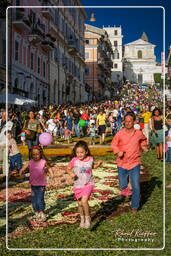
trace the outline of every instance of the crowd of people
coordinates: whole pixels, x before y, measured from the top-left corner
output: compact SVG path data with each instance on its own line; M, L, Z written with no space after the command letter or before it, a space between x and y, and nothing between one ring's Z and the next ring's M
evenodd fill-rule
M149 89L143 89L135 84L126 83L122 88L120 99L118 100L109 100L104 102L84 104L75 106L70 104L64 105L45 106L39 109L33 109L28 112L24 110L22 113L11 111L8 112L8 120L9 130L13 129L11 136L15 139L17 144L27 145L29 152L32 147L39 144L39 135L44 132L49 132L53 137L53 143L71 143L73 137L82 138L87 137L89 144L105 144L105 137L109 135L113 136L124 126L123 122L123 118L126 113L132 112L136 115L136 119L134 123L134 128L142 130L147 139L148 143L150 147L156 147L157 158L162 161L163 159L163 127L164 123L163 116L162 94L153 86L149 87ZM2 131L0 136L4 136L1 145L5 139L5 135L3 135L3 126L5 130L6 115L5 111L2 111L0 125ZM171 111L171 108L169 105L166 109L166 118ZM1 150L5 156L5 150L1 149ZM11 148L9 153L12 155ZM3 157L1 151L1 159Z
M35 174L35 163L30 161L34 160L39 162L43 158L41 148L39 145L39 137L42 132L49 132L53 137L53 143L71 143L73 138L78 138L78 141L74 148L75 158L68 164L68 170L74 168L75 170L74 178L76 177L74 194L76 198L81 218L80 226L90 227L90 216L88 203L88 199L92 191L93 182L91 170L102 163L94 163L89 153L88 144L106 144L105 137L111 136L113 150L117 157L120 188L123 190L128 189L128 177L129 175L132 187L132 209L135 213L139 206L139 197L140 193L139 186L140 162L138 157L141 151L147 152L149 148L155 148L156 152L156 157L159 161L163 161L164 150L166 154L166 161L171 165L171 106L168 104L165 109L165 117L163 111L162 94L153 86L149 86L148 90L133 84L127 83L123 88L119 99L108 100L103 102L77 105L63 105L45 106L39 109L33 109L28 112L24 111L20 113L8 110L8 120L6 120L6 112L2 110L0 122L0 160L3 160L3 174L6 174L6 167L5 163L6 151L6 138L7 136L10 162L10 166L9 171L15 173L22 173L29 166L33 173L31 177L33 183L37 174ZM17 145L21 143L27 145L29 152L30 165L22 167L22 158ZM46 181L42 179L39 185L31 183L35 195L44 193L44 188ZM44 218L44 201L40 201L40 208L35 203L36 199L33 199L33 208L40 217ZM39 168L42 176L44 169L48 169L45 161L42 161ZM85 176L80 178L79 173L80 167ZM84 189L79 190L81 183L88 184L88 186L82 186ZM35 186L41 186L41 192L36 190ZM83 167L80 161L83 157ZM88 143L84 142L85 136ZM89 182L84 183L86 178ZM165 141L163 135L165 131Z

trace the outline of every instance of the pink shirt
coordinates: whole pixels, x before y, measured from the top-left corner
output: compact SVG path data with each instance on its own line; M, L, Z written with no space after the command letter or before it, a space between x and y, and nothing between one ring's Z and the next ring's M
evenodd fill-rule
M30 171L29 183L34 186L46 186L47 184L46 176L45 171L45 167L46 161L43 159L42 159L39 161L34 161L33 159L29 161L29 173Z
M123 168L129 170L135 167L136 165L141 164L140 154L142 151L142 146L147 146L147 140L143 133L139 130L133 129L132 132L128 132L126 128L123 128L115 135L112 141L111 146L113 150L114 154L116 154L121 151L125 152L123 158L117 157L116 161L118 166Z
M76 181L75 179L74 186L74 188L81 188L88 184L94 185L93 177L92 175L93 157L90 156L88 159L89 160L81 160L76 157L75 157L69 162L68 166L69 168L73 168L74 172L77 176L78 177Z

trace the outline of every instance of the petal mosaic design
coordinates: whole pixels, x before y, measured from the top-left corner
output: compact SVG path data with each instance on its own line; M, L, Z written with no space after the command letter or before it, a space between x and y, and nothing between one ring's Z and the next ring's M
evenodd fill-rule
M31 232L36 229L43 228L64 223L72 224L77 222L79 219L79 214L77 208L77 202L73 200L73 194L72 189L73 181L71 177L67 172L67 163L63 162L58 162L52 169L55 177L52 179L48 176L48 184L45 195L46 208L45 212L47 216L47 220L44 222L39 222L34 219L31 203L31 193L30 186L27 181L18 180L12 184L9 181L9 187L7 191L8 203L8 217L9 237L12 238L27 232ZM95 186L89 202L91 209L95 212L101 208L104 201L112 199L118 196L120 193L118 186L118 179L116 165L104 162L102 167L93 170L93 173L95 181ZM0 198L1 216L5 217L1 219L0 226L2 229L6 224L5 214L6 204L6 189L0 190Z

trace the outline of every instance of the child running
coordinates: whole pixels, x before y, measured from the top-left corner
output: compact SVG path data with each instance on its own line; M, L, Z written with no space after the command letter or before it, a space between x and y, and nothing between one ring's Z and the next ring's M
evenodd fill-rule
M35 213L35 218L40 222L46 221L46 217L44 213L45 206L44 195L45 191L45 188L47 184L47 172L49 172L52 179L53 175L53 174L49 165L48 165L42 150L41 147L37 146L33 146L31 149L31 158L29 162L28 162L20 169L19 173L20 177L28 167L30 173L29 180L30 185L31 183L32 199L32 206Z
M84 141L78 141L74 147L73 150L73 156L74 156L68 165L68 169L69 171L73 169L75 176L75 178L73 190L75 195L74 194L74 199L77 200L78 204L78 208L80 215L80 227L82 228L86 228L86 229L90 228L90 220L91 222L90 214L90 210L88 202L90 196L92 192L94 186L94 182L93 178L92 169L95 168L99 167L102 163L100 159L95 165L93 158L90 153L90 151L86 142Z

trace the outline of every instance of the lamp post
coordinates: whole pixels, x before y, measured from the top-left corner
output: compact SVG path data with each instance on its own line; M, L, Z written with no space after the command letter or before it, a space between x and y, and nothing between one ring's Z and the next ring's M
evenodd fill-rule
M95 61L94 58L94 39L93 41L93 81L92 96L92 101L94 101L94 95L95 97L94 90L94 85L95 87L94 80L94 74L95 76L94 68L94 64L95 66L94 61ZM90 22L96 22L96 18L94 16L94 12L92 12L90 18Z

